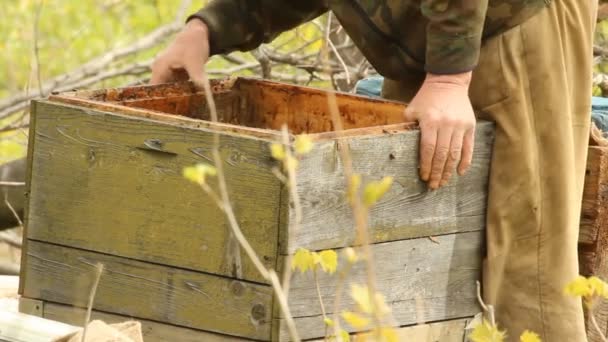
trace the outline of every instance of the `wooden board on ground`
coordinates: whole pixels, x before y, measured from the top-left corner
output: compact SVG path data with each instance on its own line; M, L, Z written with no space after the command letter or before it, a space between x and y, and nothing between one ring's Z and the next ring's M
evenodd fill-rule
M249 339L233 337L224 335L216 334L198 330L175 326L128 316L124 316L97 311L92 311L92 319L98 319L110 324L134 320L140 321L142 325L142 332L145 342L166 342L170 341L189 342L238 342L255 341ZM83 326L86 315L86 309L49 302L42 302L36 301L43 309L42 317L76 326ZM33 301L25 297L25 301Z

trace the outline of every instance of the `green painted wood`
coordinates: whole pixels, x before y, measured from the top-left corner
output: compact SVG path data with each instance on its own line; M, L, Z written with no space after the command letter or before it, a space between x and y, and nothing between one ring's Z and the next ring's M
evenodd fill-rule
M32 171L27 236L31 238L110 254L260 282L264 281L244 254L235 252L236 241L231 238L224 214L203 190L182 177L183 167L211 160L212 132L205 129L183 128L139 118L133 118L60 104L37 102L33 115L37 123L32 132L36 148L32 150ZM271 171L273 163L269 155L267 141L236 134L222 134L221 150L232 203L244 233L267 267L275 267L277 251L279 198L281 185Z
M29 240L27 270L28 280L25 284L23 293L25 297L86 308L91 287L95 277L95 265L98 261L104 265L104 271L101 277L94 303L94 308L101 311L219 333L263 340L269 339L272 301L272 291L270 287L206 274L163 266L39 242Z
M419 179L418 158L419 130L408 130L344 138L343 142L349 144L354 172L362 174L364 181L379 179L384 176L394 176L393 186L381 201L370 211L370 224L372 242L379 242L471 231L479 231L485 229L485 221L488 181L494 126L488 122L479 122L476 132L476 141L472 166L464 177L453 176L448 185L435 191L429 191L425 183ZM298 170L298 189L303 211L303 221L299 229L291 237L291 244L286 251L292 253L299 247L316 250L349 246L355 242L354 222L351 208L346 198L346 183L337 139L317 143L314 150L300 162ZM290 223L294 222L295 216L290 211Z

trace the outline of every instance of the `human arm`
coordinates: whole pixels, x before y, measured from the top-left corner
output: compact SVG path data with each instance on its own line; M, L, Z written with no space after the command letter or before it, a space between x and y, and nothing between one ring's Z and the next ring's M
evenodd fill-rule
M406 111L406 119L418 121L421 129L420 152L420 175L422 180L427 181L430 189L435 189L446 184L457 167L458 174L463 175L471 164L474 144L475 117L468 93L472 72L476 65L479 57L482 33L488 0L423 0L421 6L422 13L430 20L427 29L426 69L427 75L421 87Z
M189 17L186 25L169 46L158 56L153 65L151 84L191 79L196 82L202 81L203 68L209 57L215 54L229 53L236 50L247 51L255 48L264 42L269 42L282 32L288 30L321 14L327 10L322 0L292 1L268 0L215 0L201 10Z

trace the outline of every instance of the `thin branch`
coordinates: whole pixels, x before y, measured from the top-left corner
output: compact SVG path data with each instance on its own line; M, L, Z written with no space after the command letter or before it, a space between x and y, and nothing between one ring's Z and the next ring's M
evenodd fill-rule
M223 161L220 154L220 134L214 131L212 153L213 159L217 172L218 186L220 190L219 194L221 201L219 205L226 215L232 233L237 240L240 247L244 249L247 255L263 278L270 281L277 297L292 339L296 342L301 341L295 327L295 323L287 305L287 299L282 289L276 273L272 270L266 269L254 250L247 240L242 231L235 216L230 200L223 168ZM203 85L197 85L203 87L212 122L219 122L217 112L216 106L207 74L203 74Z
M23 182L4 181L0 181L0 186L15 187L20 187L25 186L25 183Z
M486 305L482 298L481 293L481 285L479 281L476 282L477 286L477 299L484 312L488 314L492 326L496 326L494 307L491 305Z
M89 297L85 319L83 332L81 338L81 342L85 342L86 338L87 331L91 316L93 305L100 279L104 269L104 265L98 262L95 266L96 273L94 282Z
M22 239L14 234L12 234L6 231L0 231L0 241L4 242L10 246L18 248L22 248Z
M322 314L324 321L325 330L324 335L324 340L327 341L328 330L328 326L326 320L328 319L327 314L322 296L319 283L317 269L313 269L313 273L315 284L317 295L319 301Z
M8 200L8 192L5 192L4 197L4 202L6 206L7 206L18 223L20 228L24 226L22 221L18 214L14 208L10 203Z
M40 18L44 1L45 0L39 0L35 15L34 24L34 29L33 27L34 35L33 39L34 41L34 54L36 69L38 85L39 93L44 98L45 94L42 88L42 81L40 64L39 51L39 26Z

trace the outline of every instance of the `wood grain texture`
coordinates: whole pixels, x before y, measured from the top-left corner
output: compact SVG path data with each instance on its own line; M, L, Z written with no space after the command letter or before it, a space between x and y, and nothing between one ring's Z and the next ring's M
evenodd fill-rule
M144 341L149 342L227 342L236 342L255 341L248 339L228 336L192 329L165 324L152 321L139 319L135 317L124 316L97 311L92 311L92 319L98 319L110 324L133 320L141 321ZM86 313L85 309L54 303L46 302L44 305L44 317L48 319L54 320L77 326L82 326Z
M439 236L436 243L427 238L397 241L372 245L376 265L375 270L379 291L386 296L386 302L391 308L396 325L401 326L411 325L420 322L436 321L473 316L480 311L476 297L476 281L480 279L483 237L483 232L469 232ZM313 276L309 273L292 275L289 304L302 339L323 337L324 325ZM336 275L320 275L319 280L322 296L329 314L332 313L336 290ZM364 264L360 263L354 267L349 279L350 283L365 284ZM348 294L350 287L349 285L342 301L343 309L353 309L355 304ZM284 324L281 324L280 335L283 340L287 335Z
M97 291L94 306L97 310L230 335L263 340L270 338L270 326L272 303L272 292L270 286L258 285L216 276L157 265L122 258L39 242L31 240L28 247L27 281L24 287L23 295L29 298L71 305L85 308L94 277L94 265L99 262L105 265Z
M590 146L588 150L588 155L583 198L580 230L579 243L593 245L597 243L601 233L608 235L608 197L608 147Z
M579 240L579 259L581 274L585 276L595 276L608 281L608 147L589 146L584 189ZM600 301L594 306L593 313L603 333L608 334L608 302ZM587 326L589 342L604 342L592 326L587 316Z
M399 341L424 342L465 342L465 328L469 321L469 319L457 319L434 323L397 328L396 329ZM321 342L324 340L316 340L313 342Z
M467 174L462 177L454 177L447 186L435 191L428 191L425 183L419 180L418 163L418 148L419 130L399 131L393 134L375 134L345 139L349 146L355 171L363 176L364 180L378 179L384 176L395 177L391 189L370 213L370 226L373 242L378 242L470 231L478 231L485 228L485 217L488 179L494 126L486 121L478 124L473 162ZM291 238L292 245L281 251L291 253L300 247L315 250L348 246L353 244L355 238L353 216L345 194L346 185L339 150L339 140L316 143L314 150L301 161L298 171L298 189L303 211L303 221L299 229ZM293 225L294 215L290 211L290 221Z
M136 119L63 105L41 102L35 106L36 127L33 133L36 147L33 151L28 227L29 238L132 258L260 282L264 281L244 254L235 252L224 214L203 190L182 176L183 167L211 160L212 133L207 130L186 129L141 119ZM277 248L280 182L272 173L273 162L269 155L267 141L228 134L223 134L221 152L234 210L244 233L267 267L275 267Z

